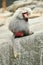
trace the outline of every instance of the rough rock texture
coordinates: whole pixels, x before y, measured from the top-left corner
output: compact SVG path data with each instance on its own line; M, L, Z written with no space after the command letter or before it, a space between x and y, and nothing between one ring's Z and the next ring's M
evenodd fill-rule
M6 9L14 12L15 11L17 10L15 9L19 9L17 8L22 7L28 5L32 3L32 0L28 1L23 0L21 1L16 1Z
M13 4L8 7L7 6L7 10L15 12L13 11L17 11L15 10L18 9L20 7L27 6L32 9L34 9L36 7L42 7L43 9L43 0L29 0L31 1L27 0L21 0L23 1L19 0L20 1L15 1Z
M12 36L8 38L6 39L8 40L4 39L3 42L0 42L0 65L40 65L38 64L43 65L43 61L42 63L43 59L43 32L40 33L38 34L39 33L35 34L34 34L30 36L19 38L14 39L14 37ZM19 56L18 58L14 58L14 51L15 51L21 54ZM1 38L1 40L2 40L2 39Z

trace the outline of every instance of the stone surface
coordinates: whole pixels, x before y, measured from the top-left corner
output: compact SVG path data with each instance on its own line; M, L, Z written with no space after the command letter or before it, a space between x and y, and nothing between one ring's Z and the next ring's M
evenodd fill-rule
M7 38L1 43L0 41L0 65L35 65L33 64L38 65L40 64L41 65L43 64L43 32L29 36L15 39L14 38L13 36L9 38ZM17 58L14 57L14 53L15 51L19 53L19 57ZM9 37L9 36L8 35L8 37ZM2 42L2 39L1 40ZM7 39L7 40L6 41L6 39Z
M12 5L7 8L7 10L13 11L13 12L17 10L15 9L19 9L17 8L22 7L30 4L31 2L32 4L32 0L28 1L29 0L25 1L27 0L24 0L20 1L15 1Z
M7 17L12 15L12 13L7 11L3 12L1 12L0 15L0 17Z

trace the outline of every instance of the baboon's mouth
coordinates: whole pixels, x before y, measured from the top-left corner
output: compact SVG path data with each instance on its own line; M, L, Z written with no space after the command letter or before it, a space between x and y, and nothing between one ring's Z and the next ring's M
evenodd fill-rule
M23 19L27 22L28 22L28 18Z

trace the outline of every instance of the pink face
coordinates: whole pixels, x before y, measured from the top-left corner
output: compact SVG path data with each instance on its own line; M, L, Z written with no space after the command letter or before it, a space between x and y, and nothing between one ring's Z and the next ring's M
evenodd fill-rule
M28 22L28 16L29 16L28 12L24 12L23 14L22 12L22 15L25 21Z

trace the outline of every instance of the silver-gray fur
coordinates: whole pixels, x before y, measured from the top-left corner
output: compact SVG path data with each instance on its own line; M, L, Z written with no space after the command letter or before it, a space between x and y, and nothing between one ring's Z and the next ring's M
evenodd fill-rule
M17 10L16 11L14 14L10 23L9 26L10 32L11 30L14 34L14 32L23 31L23 29L26 33L29 32L29 23L27 22L25 22L24 18L23 20L22 13L24 12L28 12L30 14L31 13L31 9L26 7L22 7L24 8L20 8Z

